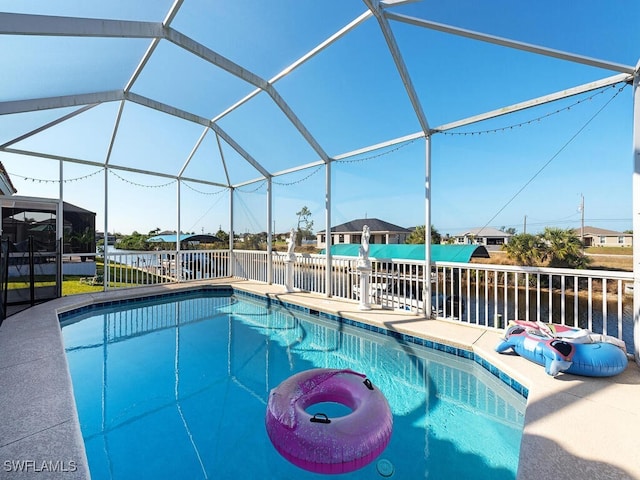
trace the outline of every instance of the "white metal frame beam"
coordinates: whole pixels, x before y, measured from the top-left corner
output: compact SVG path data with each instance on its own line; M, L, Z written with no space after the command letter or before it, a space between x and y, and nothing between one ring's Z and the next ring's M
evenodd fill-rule
M380 7L383 8L395 7L401 5L412 3L414 3L422 1L423 0L380 0Z
M0 145L0 150L10 146L26 139L63 122L78 115L87 111L99 104L90 104L82 107L70 113L39 127L11 140Z
M205 128L192 149L182 167L178 173L178 177L181 177L183 175L191 160L193 158L203 141L210 129Z
M515 104L496 109L488 112L438 126L432 130L433 133L442 132L492 119L519 111L540 106L549 103L603 88L622 82L631 82L634 76L627 74L618 74L613 76L567 89Z
M109 144L106 155L105 160L105 167L110 163L111 156L115 142L115 141L120 124L121 119L125 104L125 100L121 100L119 105L118 110L114 124L111 134Z
M269 173L213 122L204 118L133 93L126 94L121 91L108 91L88 94L4 102L0 103L0 113L15 113L52 108L61 108L81 105L85 102L94 101L102 102L126 100L205 126L205 131L211 129L228 143L256 169L264 178L280 176L315 167L326 162L319 160L277 172ZM503 107L481 114L434 127L430 133L443 132L495 118L592 91L622 82L631 82L634 76L626 74L618 74L612 76L508 106ZM396 145L426 136L422 131L333 156L331 161L338 161ZM0 150L17 153L21 151L5 148L16 141L12 140L1 146ZM72 162L103 166L99 163L68 158ZM235 187L246 185L264 179L257 178L238 183ZM222 185L217 183L205 182L217 185ZM80 113L76 111L68 115ZM156 172L148 171L148 175ZM178 177L183 173L184 167ZM36 155L32 152L27 154Z
M211 124L211 127L214 132L228 144L250 164L266 178L272 177L272 175L247 152L232 138L223 130L216 124Z
M599 80L556 92L515 104L503 107L481 114L469 117L435 127L431 130L430 134L435 134L474 124L527 109L537 107L542 105L603 88L622 82L632 82L634 77L628 74L617 74ZM360 155L401 144L409 141L426 137L422 131L396 138L383 142L333 156L331 161L339 161ZM306 164L273 173L275 177L322 165L323 161L315 161ZM252 179L235 186L241 186L253 183L262 179Z
M339 30L281 71L269 80L267 84L272 85L289 74L328 47L340 39L368 19L373 15L371 11L367 10L347 25ZM214 124L232 112L263 91L264 90L259 87L219 114L211 120ZM327 156L325 159L320 154L321 161L295 167L271 174L274 177L291 173L315 166L325 164L333 160ZM218 144L226 175L231 186L231 182L218 137L217 136ZM252 179L242 184L251 184L262 179ZM242 185L234 185L237 187ZM186 163L183 168L186 168Z
M222 145L220 141L220 137L216 132L216 136L215 136L218 149L225 174L225 177L229 186L230 184L231 186L231 182L227 166L227 161L226 161L224 152L222 148Z
M423 290L422 295L424 314L427 318L431 318L432 310L432 305L431 298L432 294L431 277L431 250L430 246L432 242L431 215L432 169L432 145L431 143L432 137L429 135L425 137L425 222L425 243L424 247L425 251L425 255L423 275Z
M640 61L633 80L633 128L632 137L633 159L632 194L632 206L633 218L632 222L633 234L633 276L634 280L633 299L633 322L634 328L633 332L635 349L633 353L636 364L640 365Z
M618 72L623 73L633 74L634 68L629 66L607 61L574 54L558 50L516 41L501 37L486 34L418 18L392 12L386 10L384 14L386 18L413 25L477 40L555 58Z
M425 134L429 133L429 125L421 104L405 63L386 17L386 13L381 10L379 0L363 0L364 2L372 12L378 21L381 30L389 49L408 96L421 127Z
M0 13L0 34L132 37L166 38L168 34L180 46L197 54L258 87L250 96L262 91L275 95L274 101L282 108L282 100L270 83L279 79L370 17L373 11L381 24L385 38L395 44L385 19L390 19L479 40L594 66L631 73L636 69L630 67L549 49L403 15L380 9L406 2L382 1L374 6L374 0L365 0L371 9L277 75L269 82L263 80L213 52L203 53L197 43L165 25L174 17L182 1L177 0L163 23L88 19L80 18ZM5 102L0 103L0 115L38 110L99 103L118 100L128 95L122 91L114 91ZM434 128L432 132L443 131L478 122L501 115L569 96L561 92L512 106L454 122ZM166 106L161 110L209 127L211 123L196 115ZM325 162L330 160L312 137L305 137ZM149 49L128 83L127 88L131 86L150 54ZM246 101L249 96L223 112L222 116ZM296 118L291 110L289 117L295 123ZM160 104L149 99L148 106ZM400 60L403 65L402 57L393 56L395 61ZM140 97L130 96L142 104ZM581 93L576 86L573 95ZM302 165L299 169L308 168ZM406 78L411 79L406 72Z
M124 89L125 92L129 92L143 70L159 43L161 37L155 37L152 41L146 51L126 85ZM167 26L172 22L183 2L183 0L176 0L170 9L162 24L163 28Z
M431 177L431 134L429 125L406 65L403 58L386 16L386 12L382 10L380 0L363 0L367 6L371 9L376 17L406 91L426 140L425 159L425 251L425 257L423 269L425 277L425 289L423 293L424 314L430 316L431 311L430 307L431 287L430 279L431 261L430 251L431 235Z
M400 137L383 142L373 145L365 147L335 156L333 157L335 161L340 161L352 157L360 155L374 151L384 148L390 147L395 145L425 137L425 132L416 132L416 133Z
M125 21L115 20L4 13L0 13L0 34L56 36L137 38L151 38L155 39L145 53L134 73L128 82L124 91L127 94L156 47L159 39L165 39L187 51L266 92L307 142L323 160L329 161L328 155L289 106L270 83L241 66L165 24L156 22ZM172 19L182 2L176 2L164 22Z
M274 84L308 61L326 48L331 45L372 16L372 12L368 10L344 27L314 48L277 74L268 81L269 84ZM256 89L215 117L211 120L215 123L263 91L260 87Z
M189 121L189 122L209 127L210 123L209 119L175 107L166 104L132 92L123 92L124 99L148 108L173 116Z
M106 102L122 100L124 97L122 90L112 90L108 91L62 96L38 98L25 100L19 100L0 102L0 115L23 113L42 110L70 107L75 107Z
M489 42L589 64L632 72L633 67L622 66L521 43L424 20L380 10L403 2L381 2L374 4L375 0L366 0L370 9L274 77L271 81L266 81L165 25L172 20L182 1L177 0L162 24L146 22L124 22L113 20L99 21L92 19L15 14L0 14L0 33L40 35L120 36L151 37L156 40L167 37L183 48L207 60L258 87L255 91L212 120L128 92L158 42L153 42L123 91L117 90L113 91L5 102L0 103L0 114L7 114L100 103L125 99L211 128L216 119L225 115L261 91L267 92L303 135L325 163L331 160L313 138L307 132L271 84L280 79L375 14L400 72L413 104L418 106L417 114L420 119L422 109L410 82L410 78L387 22L387 18ZM436 127L430 133L444 131L478 122L584 92L623 80L623 74L578 87ZM336 160L382 148L384 144L379 144L335 157ZM252 159L248 162L267 178L270 174ZM316 162L277 173L284 174L314 166ZM400 143L404 139L398 139L387 144ZM425 133L418 133L408 136L419 137Z
M71 157L13 148L6 148L1 151L11 154L26 156L57 161L61 161L88 166L93 166L99 168L107 168L111 170L127 172L139 174L150 175L175 180L181 180L206 185L224 188L229 188L229 185L216 182L188 177L179 177L176 175L119 165L106 164L102 162L80 159Z
M16 101L0 102L0 114L7 114L22 113L31 111L89 105L92 107L100 103L125 100L194 123L202 125L213 130L219 135L250 164L266 178L272 175L225 132L217 125L206 118L134 93L116 90L111 91L55 97L51 97ZM52 122L47 126L39 127L38 132L61 122ZM16 139L12 139L4 145L16 144ZM115 136L115 128L109 150L110 152ZM0 150L8 151L7 149L0 147ZM150 170L147 174L154 174Z
M40 15L12 13L0 13L0 34L15 35L58 36L93 37L142 38L158 38L163 36L163 24L159 22L132 21L71 17Z
M165 39L173 43L183 49L220 68L254 86L266 92L285 115L306 141L323 160L328 161L328 155L308 130L289 106L270 83L257 75L205 46L193 40L187 36L169 27L165 29Z

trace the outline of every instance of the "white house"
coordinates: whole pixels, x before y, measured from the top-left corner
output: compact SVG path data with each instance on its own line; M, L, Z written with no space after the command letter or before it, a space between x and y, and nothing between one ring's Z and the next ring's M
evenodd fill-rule
M574 229L573 233L579 236L583 235L583 242L586 247L595 247L600 246L605 247L631 247L633 244L633 235L630 233L624 233L611 230L603 229L589 226L585 226L583 231L581 227Z
M370 231L369 244L404 244L411 231L405 228L374 218L368 218L354 220L331 228L332 245L345 244L358 244L361 242L363 227L367 225ZM327 234L325 229L316 233L316 247L320 249L326 248L326 240Z
M470 244L483 245L489 248L493 246L498 247L508 242L512 234L490 227L479 227L460 232L453 236L455 244Z

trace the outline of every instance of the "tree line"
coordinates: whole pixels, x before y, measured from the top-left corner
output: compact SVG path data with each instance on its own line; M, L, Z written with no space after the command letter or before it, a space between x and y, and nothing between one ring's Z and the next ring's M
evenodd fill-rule
M512 236L502 248L510 258L519 264L527 266L544 266L567 268L586 268L591 260L584 254L584 246L581 240L572 230L553 227L546 227L542 233L536 234L521 233Z
M543 266L573 268L586 268L590 260L584 253L584 246L581 240L572 230L553 227L547 227L542 233L536 234L522 233L516 234L514 229L507 229L503 227L503 231L512 235L507 242L501 248L514 263L526 266ZM137 232L119 239L118 248L136 250L149 250L159 246L148 244L147 239L158 233L160 229L155 229L145 235ZM298 247L303 238L313 237L313 222L311 218L312 212L304 205L296 214L297 218L296 239ZM261 249L266 246L267 232L245 236L242 248L249 249ZM415 228L406 239L406 244L424 244L426 240L426 225L420 225ZM435 227L431 226L431 244L452 243L454 238L444 238ZM227 233L221 229L214 235L218 238L220 247L226 248L229 238Z

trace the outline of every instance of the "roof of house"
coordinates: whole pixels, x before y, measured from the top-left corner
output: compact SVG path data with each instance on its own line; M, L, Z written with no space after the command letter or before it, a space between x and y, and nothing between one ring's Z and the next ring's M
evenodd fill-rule
M611 236L632 236L632 234L594 227L588 226L584 226L584 235L595 235L602 236L600 235ZM579 235L581 234L581 228L575 228L572 233Z
M484 246L474 245L431 245L431 261L468 262L472 258L490 258L489 254L487 250ZM378 259L390 259L425 260L425 244L370 244L370 257ZM331 246L331 251L332 255L358 257L360 244L340 244Z
M356 219L331 228L331 232L340 233L362 232L364 226L367 225L369 228L371 233L380 232L395 232L410 233L409 229L395 225L385 221L380 220L376 218L367 218L363 219ZM322 230L317 233L325 233L325 230Z
M74 213L89 214L96 215L96 213L83 208L73 204L67 202L63 202L63 209L65 213L70 213L70 212Z
M16 211L21 211L38 210L45 207L39 206L43 204L36 206L31 206L34 204L28 204L29 200L22 197L17 203L19 204L12 207L3 212L3 215L14 215ZM76 205L67 202L63 202L63 210L65 215L74 214L87 214L95 216L96 213L85 209ZM16 197L7 196L5 197L15 199ZM4 198L5 196L0 194L0 198ZM39 203L38 199L33 200ZM49 203L49 208L51 208Z
M490 227L475 227L467 230L453 235L455 237L473 236L486 237L511 237L512 234Z
M12 195L18 192L17 191L17 190L13 184L2 162L0 162L0 178L8 188L10 190L6 192L3 191L2 193L8 195Z

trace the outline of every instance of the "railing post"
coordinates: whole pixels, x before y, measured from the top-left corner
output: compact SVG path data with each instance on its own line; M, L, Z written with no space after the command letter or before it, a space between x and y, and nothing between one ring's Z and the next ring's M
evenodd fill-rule
M284 257L285 273L285 289L288 294L294 291L293 282L294 269L294 265L296 260L296 257L294 253L289 253Z
M371 310L370 295L370 281L371 267L370 263L368 264L360 264L356 267L360 277L359 282L359 294L360 299L359 304L359 309L364 311Z
M634 357L637 364L640 365L640 61L634 74L633 87L633 163L634 167L632 187L633 207L633 275L634 279L633 286L633 297Z

